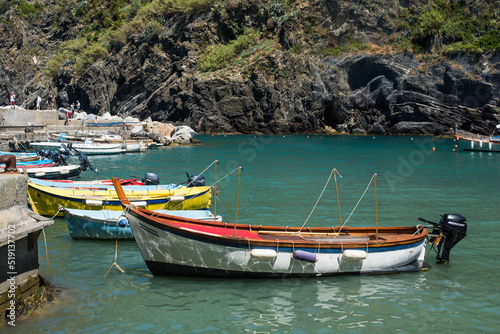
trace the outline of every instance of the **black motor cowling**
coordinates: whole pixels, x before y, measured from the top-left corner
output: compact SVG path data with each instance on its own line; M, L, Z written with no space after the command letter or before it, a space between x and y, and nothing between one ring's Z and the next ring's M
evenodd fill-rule
M148 185L159 185L160 183L159 177L157 174L151 173L146 173L144 177L142 179L143 184Z
M418 218L421 220L433 225L435 229L430 233L433 235L438 235L443 236L439 240L436 260L439 263L445 263L449 262L449 258L450 250L461 240L466 236L467 227L466 218L458 214L443 214L438 224L424 219Z
M186 173L188 176L188 182L187 187L198 187L205 186L205 177L202 175L190 175Z

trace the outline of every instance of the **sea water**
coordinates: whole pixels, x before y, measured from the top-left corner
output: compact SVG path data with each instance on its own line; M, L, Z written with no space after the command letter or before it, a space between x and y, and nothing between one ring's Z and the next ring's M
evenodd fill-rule
M118 241L116 262L125 273L112 266L115 260L115 241L71 240L64 218L58 218L46 231L51 276L47 263L43 237L39 238L40 274L57 289L57 299L25 319L17 319L16 326L2 329L2 333L255 333L384 333L391 332L414 333L498 333L500 329L499 247L500 225L500 153L459 152L455 140L430 137L263 135L204 135L196 137L204 143L200 146L171 146L134 154L90 157L91 162L99 171L99 176L87 171L82 174L83 179L141 176L149 172L158 174L162 183L179 183L188 181L186 174L204 174L208 186L215 182L214 160L218 160L217 171L219 194L216 207L211 206L225 221L242 223L290 226L337 226L341 220L352 226L378 226L417 225L419 217L438 222L442 213L457 213L467 217L468 235L451 251L450 264L436 264L434 251L430 249L427 261L434 267L425 272L378 275L350 275L304 279L225 279L169 277L154 277L148 270L134 241ZM239 165L239 190L237 195L237 182ZM336 186L340 197L337 203Z

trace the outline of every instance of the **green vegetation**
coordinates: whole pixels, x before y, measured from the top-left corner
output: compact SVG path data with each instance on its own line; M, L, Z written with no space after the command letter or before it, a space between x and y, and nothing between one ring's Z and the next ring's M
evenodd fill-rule
M201 71L211 71L219 69L223 67L248 48L258 42L260 35L258 31L251 29L247 29L234 40L227 44L217 44L208 46L199 61L198 66Z
M401 33L397 41L407 46L411 43L412 48L419 53L428 51L449 53L462 52L469 52L500 51L500 8L496 5L487 1L455 0L437 0L430 3L428 8L419 8L417 12L411 13L404 9L400 10L400 29Z
M214 71L235 63L239 66L245 66L244 62L258 58L263 51L255 47L266 41L275 41L275 51L279 41L284 48L279 51L284 53L325 55L334 56L367 50L373 46L372 42L358 40L358 29L368 21L350 25L336 34L331 33L341 28L341 22L332 23L332 18L325 16L328 12L316 2L289 0L270 0L262 3L258 12L243 13L238 9L249 4L239 0L58 0L51 1L37 0L13 1L0 0L0 13L4 29L10 29L17 21L5 18L16 15L22 20L40 24L44 15L53 14L53 32L61 31L70 38L59 46L56 53L46 65L45 74L54 78L60 75L77 77L91 64L117 51L131 41L148 42L153 54L163 54L159 40L166 29L175 29L175 22L189 23L193 16L184 15L211 12L222 42L215 44L210 39L191 41L204 46L198 64L199 71ZM399 7L399 13L396 17L393 11L395 4L386 0L356 0L341 3L337 9L339 17L354 18L363 16L372 24L375 16L382 37L386 33L393 33L374 42L378 48L387 47L424 54L451 55L457 53L469 53L500 52L500 9L496 1L484 0L415 0L409 8ZM250 21L246 19L249 14L254 15Z

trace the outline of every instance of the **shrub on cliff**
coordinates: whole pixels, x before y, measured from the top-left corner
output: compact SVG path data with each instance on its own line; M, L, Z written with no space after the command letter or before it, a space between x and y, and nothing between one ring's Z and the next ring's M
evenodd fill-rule
M198 63L198 68L202 71L207 71L216 70L222 68L234 58L249 47L256 44L258 41L261 33L253 29L245 29L242 35L239 36L234 40L227 44L221 44L211 45L207 47L203 54L202 54Z

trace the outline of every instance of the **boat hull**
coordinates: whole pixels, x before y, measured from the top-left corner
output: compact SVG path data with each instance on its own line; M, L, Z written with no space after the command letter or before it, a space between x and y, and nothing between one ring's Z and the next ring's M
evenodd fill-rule
M55 215L62 216L62 212L58 212L60 207L85 210L104 210L123 211L121 204L114 190L86 190L55 188L38 185L30 182L28 185L28 194L34 209L39 215L51 216ZM161 209L172 210L195 210L208 208L210 204L211 192L210 187L183 187L178 189L136 190L125 191L133 203L149 210L157 210ZM181 195L184 199L181 202L174 199Z
M25 168L27 173L30 178L52 180L69 179L78 177L82 171L80 165L69 165L67 166L43 167L37 167ZM23 173L23 169L22 166L18 168L19 173Z
M81 153L87 155L110 155L119 154L125 151L120 143L107 144L109 143L72 143L72 147L77 150ZM38 143L31 143L30 146L38 150L47 149L52 150L56 150L60 148L61 144L68 145L70 142L40 142Z
M123 212L106 210L96 211L69 209L64 209L63 212L70 234L73 239L133 239L133 234L128 222L125 226L121 226L116 222L123 216ZM205 220L209 219L213 220L214 216L207 210L184 210L180 211L174 210L158 210L158 212L183 217L193 218ZM216 218L220 221L220 216Z
M224 277L230 276L245 277L313 277L346 274L364 274L422 270L425 266L423 260L425 252L425 236L420 237L412 242L379 244L368 246L369 242L354 242L339 238L336 244L321 244L317 242L308 245L274 241L270 243L243 237L226 243L210 232L191 234L189 228L170 229L158 224L150 223L133 210L126 210L126 215L142 255L150 271L156 276L171 275L205 276ZM367 256L365 258L352 256L348 251L354 251ZM303 258L297 257L300 251Z
M500 142L496 142L488 140L474 140L462 139L462 138L458 141L459 143L461 148L465 151L488 152L500 152Z

